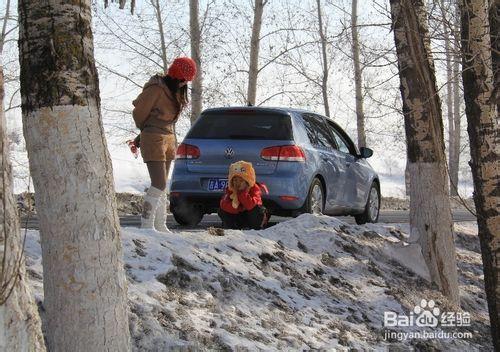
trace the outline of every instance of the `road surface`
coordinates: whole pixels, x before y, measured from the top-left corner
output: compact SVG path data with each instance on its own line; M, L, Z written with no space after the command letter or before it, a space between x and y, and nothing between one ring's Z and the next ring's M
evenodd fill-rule
M168 216L167 224L169 228L173 229L192 230L201 230L213 226L217 227L222 226L219 217L215 214L211 214L209 215L205 215L202 221L198 226L192 227L182 227L177 224L171 215ZM408 223L409 219L409 212L400 210L385 210L380 212L379 223ZM454 210L452 213L454 222L472 221L476 221L476 218L469 212L465 210ZM124 227L138 227L140 224L140 215L129 215L127 216L120 216L120 224ZM38 229L38 220L35 215L28 218L21 219L21 228ZM270 221L271 225L287 220L288 218L272 216ZM343 221L351 224L355 224L354 217L337 217Z

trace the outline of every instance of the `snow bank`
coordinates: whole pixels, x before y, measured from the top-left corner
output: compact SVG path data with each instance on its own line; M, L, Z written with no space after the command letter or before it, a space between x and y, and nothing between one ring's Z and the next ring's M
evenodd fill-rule
M135 351L165 351L170 349L255 351L336 350L341 351L362 350L386 350L390 347L409 349L438 349L477 351L491 350L486 305L482 285L480 253L476 251L474 229L458 226L457 238L461 293L463 308L472 314L472 326L459 328L472 333L472 339L395 341L384 339L383 317L385 310L408 315L422 298L433 299L439 307L451 309L449 303L415 270L411 270L400 264L404 257L394 255L407 237L406 226L367 225L361 226L349 225L331 217L306 214L261 231L226 231L223 236L210 235L207 231L177 233L165 235L133 228L124 228L122 233L131 312L131 328ZM29 271L38 299L42 300L40 253L37 232L29 230L26 249ZM423 267L417 256L411 259L412 265Z

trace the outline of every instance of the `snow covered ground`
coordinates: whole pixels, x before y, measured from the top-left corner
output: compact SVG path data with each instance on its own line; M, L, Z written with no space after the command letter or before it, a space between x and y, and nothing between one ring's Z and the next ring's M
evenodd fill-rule
M489 334L489 325L483 283L479 246L474 223L455 224L461 294L462 311L453 307L424 279L427 275L421 256L412 246L404 246L408 230L407 225L349 225L331 217L306 214L261 231L226 231L222 237L208 231L180 232L170 235L163 235L134 228L122 228L126 272L129 282L130 318L134 349L140 351L195 350L240 351L286 351L319 350L357 351L414 350L484 351L492 350ZM457 311L470 314L470 326L452 327L383 327L385 311L409 315L422 299L435 301L441 312ZM28 231L26 245L28 271L38 301L43 303L41 255L38 231ZM403 339L401 333L436 332L438 328L446 332L470 333L469 338L439 339ZM387 330L401 334L388 337Z

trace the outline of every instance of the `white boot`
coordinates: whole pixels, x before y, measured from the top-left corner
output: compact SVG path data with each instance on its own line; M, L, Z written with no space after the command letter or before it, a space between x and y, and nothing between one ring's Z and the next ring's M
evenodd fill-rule
M143 211L141 217L141 229L154 229L155 215L160 202L160 199L163 193L165 192L152 186L151 186L144 197L143 207Z
M156 210L155 218L154 222L154 226L157 231L164 233L171 233L171 232L166 225L167 215L167 208L169 204L166 193L164 192L162 196L160 197L159 204Z

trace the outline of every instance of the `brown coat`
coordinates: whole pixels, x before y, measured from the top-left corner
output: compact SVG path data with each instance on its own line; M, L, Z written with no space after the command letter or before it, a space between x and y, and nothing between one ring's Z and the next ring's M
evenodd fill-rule
M140 94L133 102L134 108L132 113L136 125L141 131L145 130L150 132L154 132L162 134L169 134L174 133L174 125L178 118L180 111L180 107L173 94L165 83L160 75L155 75L145 84L143 90Z

